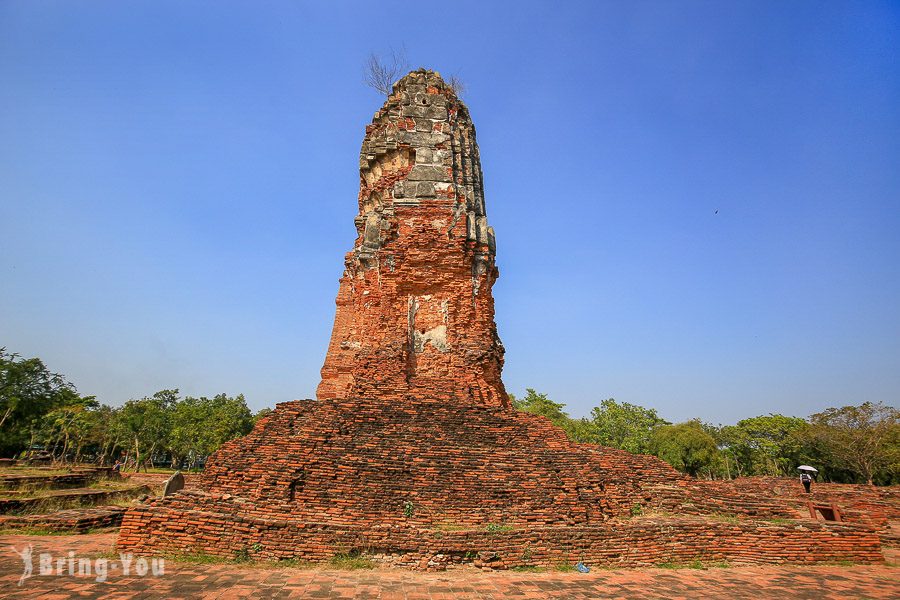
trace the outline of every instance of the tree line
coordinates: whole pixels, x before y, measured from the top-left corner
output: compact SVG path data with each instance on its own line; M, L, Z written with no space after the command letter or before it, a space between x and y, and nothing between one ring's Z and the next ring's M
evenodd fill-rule
M93 396L81 396L73 384L60 375L50 371L39 358L25 359L0 347L0 457L41 456L62 463L89 462L108 465L119 459L134 469L146 469L151 466L163 464L177 468L203 464L203 460L225 442L247 434L265 410L255 415L248 408L243 395L231 396L220 394L210 397L180 397L178 389L162 390L148 397L129 400L117 407L102 404Z
M655 410L611 399L604 400L585 418L572 418L564 410L565 405L554 402L545 395L529 388L521 400L510 394L512 404L517 409L545 416L561 428L575 441L599 444L638 453L655 455L687 474L712 479L726 479L754 475L786 476L797 474L796 468L804 464L816 467L824 480L845 483L900 484L900 411L882 403L865 402L860 405L829 408L806 419L775 414L763 415L741 420L733 425L715 425L696 419L674 424L660 417Z
M603 400L586 418L571 418L563 405L530 388L522 399L509 395L514 408L547 417L575 441L600 444L633 452L656 455L689 475L714 479L726 479L751 475L793 476L798 465L809 464L819 469L821 477L831 482L900 483L900 411L881 402L827 409L806 419L774 414L743 419L732 425L715 425L696 419L674 424L659 416L656 410L611 399ZM247 434L259 418L271 410L252 414L243 396L180 397L177 389L161 390L151 396L129 400L117 407L102 404L93 396L82 396L64 376L51 372L38 357L26 359L0 348L0 457L12 457L38 453L57 462L93 462L106 465L124 457L133 469L163 464L175 467L198 466L225 442Z

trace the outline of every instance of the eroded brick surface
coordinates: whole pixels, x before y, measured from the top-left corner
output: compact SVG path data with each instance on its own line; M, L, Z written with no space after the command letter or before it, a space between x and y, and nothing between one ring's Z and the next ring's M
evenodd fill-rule
M491 287L498 276L493 229L487 225L482 174L474 127L467 108L435 72L417 71L403 78L366 130L360 157L359 213L355 219L358 235L354 248L345 258L346 269L340 282L334 328L317 393L319 399L358 397L402 401L409 397L443 398L497 406L509 403L500 376L504 352L496 331Z

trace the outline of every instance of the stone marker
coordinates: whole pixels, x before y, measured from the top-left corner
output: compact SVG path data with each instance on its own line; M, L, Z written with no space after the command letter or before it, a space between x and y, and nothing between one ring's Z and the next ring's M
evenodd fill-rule
M166 482L163 491L163 497L169 496L183 489L185 484L184 478L181 471L176 471Z

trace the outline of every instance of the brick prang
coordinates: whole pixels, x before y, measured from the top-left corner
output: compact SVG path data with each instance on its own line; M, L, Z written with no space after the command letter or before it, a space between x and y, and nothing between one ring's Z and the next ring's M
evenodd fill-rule
M339 554L362 552L387 565L439 570L464 563L487 569L544 566L577 562L623 566L696 561L773 562L882 561L880 542L893 540L890 523L898 518L897 493L817 487L815 501L839 500L848 518L841 524L811 520L798 482L744 479L737 482L701 481L683 475L658 458L572 441L546 418L512 409L501 379L504 351L495 326L492 287L497 278L495 233L487 224L483 180L474 127L467 108L436 72L419 69L402 78L366 130L361 152L356 241L346 258L336 302L336 315L316 399L281 403L246 436L226 444L210 458L202 476L186 490L128 510L117 542L121 551L195 553L242 558L325 560Z
M504 350L497 333L491 287L498 277L494 233L486 218L483 178L474 127L467 108L437 73L420 69L401 79L367 128L360 155L359 212L355 220L358 235L353 249L346 256L344 274L340 281L334 327L317 392L319 400L357 397L396 401L425 397L496 406L509 405L501 377Z

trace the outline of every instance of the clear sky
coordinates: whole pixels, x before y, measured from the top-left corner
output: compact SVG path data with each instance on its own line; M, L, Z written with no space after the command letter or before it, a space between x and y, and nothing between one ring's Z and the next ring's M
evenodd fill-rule
M462 77L481 147L489 218L497 233L500 279L494 287L499 332L507 350L504 380L513 394L536 387L580 417L606 397L655 408L667 419L724 422L771 412L805 416L829 406L880 400L897 406L900 385L900 4L884 2L452 2L69 2L0 0L0 347L37 357L110 405L175 386L187 394L244 393L253 409L314 394L331 329L338 278L355 235L358 154L365 127L384 99L361 83L366 55L404 46L411 63Z

